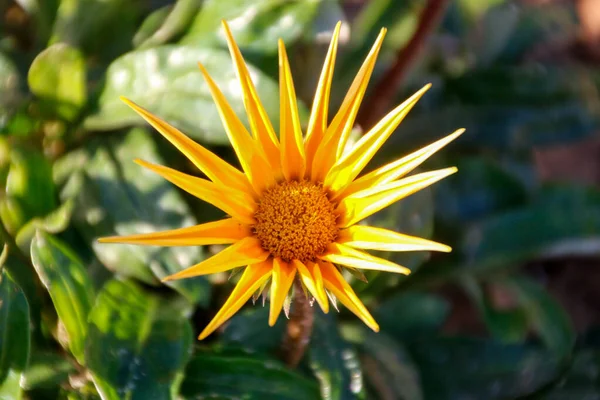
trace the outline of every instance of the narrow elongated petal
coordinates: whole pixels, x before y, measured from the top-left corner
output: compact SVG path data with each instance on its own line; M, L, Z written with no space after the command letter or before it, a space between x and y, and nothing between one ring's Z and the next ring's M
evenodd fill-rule
M208 336L235 314L261 286L271 275L272 269L272 264L271 259L263 262L246 267L240 279L228 299L211 321L199 335L198 339L202 340Z
M338 206L338 210L342 216L338 226L344 228L353 225L367 217L397 201L427 187L449 175L453 174L458 170L454 167L419 174L380 186L357 192L343 199Z
M282 309L285 299L289 292L296 274L296 268L293 264L287 263L277 258L275 258L273 262L273 268L270 295L270 306L269 325L273 327Z
M280 153L278 140L272 125L256 91L246 64L240 51L226 22L222 21L230 53L234 62L236 72L242 88L244 104L247 113L251 128L252 134L264 151L273 169L280 171Z
M432 251L451 252L451 247L436 242L421 238L403 234L389 230L370 226L356 225L340 231L337 242L354 248L387 251L397 251L401 252L408 251Z
M327 128L331 85L332 81L340 31L341 26L341 22L338 22L335 28L320 76L312 106L307 131L305 142L306 166L306 176L310 178L310 175L315 154L319 145L322 140Z
M278 43L279 47L279 72L280 94L280 128L281 150L281 162L283 174L287 180L298 179L304 177L305 167L305 162L304 147L298 111L295 91L288 60L287 55L283 41L280 39Z
M308 262L304 264L298 260L294 260L293 262L297 269L299 275L303 284L317 301L324 313L328 313L329 309L329 304L326 292L324 288L322 275L318 264L313 262Z
M343 156L332 168L327 175L324 185L334 192L340 191L348 185L356 178L401 122L417 102L432 85L428 84L404 102L391 112L357 142L351 151Z
M125 243L141 245L164 246L196 246L214 244L229 244L252 235L250 227L242 224L236 220L231 218L221 220L202 224L189 227L159 232L153 233L108 237L98 239L102 243Z
M201 199L214 205L244 224L251 224L255 223L253 216L257 206L253 199L245 193L236 191L219 185L208 180L188 175L170 168L149 163L142 160L135 160L135 162L144 167L151 170L187 192Z
M323 181L329 170L341 156L347 140L351 131L369 80L386 31L386 29L382 29L376 41L353 82L339 110L327 130L319 146L315 155L311 172L311 177L313 181Z
M251 187L245 175L213 153L191 139L174 127L128 99L124 97L120 99L134 110L169 141L180 151L199 169L210 179L214 182L242 191L250 191Z
M267 259L270 254L261 247L259 240L253 237L246 237L213 256L195 265L177 273L166 277L162 279L163 282L173 280L227 271L241 266L259 263Z
M273 172L261 148L257 146L257 142L252 138L229 104L224 96L203 66L198 64L203 75L208 85L229 139L243 169L256 193L259 194L266 188L275 183Z
M353 290L350 286L344 279L340 272L330 263L323 263L321 266L321 270L324 282L325 288L335 295L348 309L356 315L368 326L375 332L379 332L379 326L363 304L358 298Z
M410 274L410 270L407 268L392 262L352 248L343 244L336 243L332 243L325 255L320 257L322 260L359 269L373 270L390 272L403 274L406 275Z
M398 160L381 167L359 178L353 182L345 189L339 192L334 198L346 197L360 191L391 182L409 173L446 145L462 134L466 130L460 129L446 137L435 142Z

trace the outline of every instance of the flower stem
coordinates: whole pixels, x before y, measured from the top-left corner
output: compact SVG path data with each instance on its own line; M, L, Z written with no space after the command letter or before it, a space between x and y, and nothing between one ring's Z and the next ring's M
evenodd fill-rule
M310 340L314 319L314 310L305 294L300 280L296 279L294 283L294 299L290 315L282 345L282 357L285 363L291 367L296 367L303 357Z

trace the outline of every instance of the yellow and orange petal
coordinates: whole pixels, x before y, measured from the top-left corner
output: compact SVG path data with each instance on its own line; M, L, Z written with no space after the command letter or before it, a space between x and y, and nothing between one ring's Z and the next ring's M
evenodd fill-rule
M404 177L433 154L462 134L462 129L405 157L363 174L365 167L431 85L427 85L393 110L371 129L350 150L344 151L386 31L382 30L331 122L328 115L329 99L341 23L336 26L318 83L306 134L302 133L294 85L284 44L279 40L280 122L278 137L259 98L241 53L227 24L223 22L229 48L240 84L251 132L247 130L205 68L199 64L240 165L241 171L198 144L160 118L127 99L121 98L186 156L207 179L138 160L136 162L158 174L189 193L220 208L229 217L217 221L168 231L99 239L101 242L167 246L226 244L230 246L208 259L163 279L165 281L221 272L243 267L244 271L227 301L198 337L203 339L228 320L253 296L268 288L270 297L269 325L274 325L295 281L314 299L324 312L329 312L329 300L337 299L374 331L378 331L378 325L342 275L341 270L374 270L405 274L411 273L406 267L369 254L364 250L403 251L450 251L450 247L433 241L375 227L357 224L383 208L432 184L457 171L453 167Z

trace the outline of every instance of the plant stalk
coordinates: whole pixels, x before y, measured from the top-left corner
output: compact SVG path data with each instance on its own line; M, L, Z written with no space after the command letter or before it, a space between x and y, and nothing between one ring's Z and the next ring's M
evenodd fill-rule
M310 301L304 292L300 279L294 280L294 299L290 315L282 345L282 359L289 367L296 367L302 359L310 341L314 320L314 310L310 303Z

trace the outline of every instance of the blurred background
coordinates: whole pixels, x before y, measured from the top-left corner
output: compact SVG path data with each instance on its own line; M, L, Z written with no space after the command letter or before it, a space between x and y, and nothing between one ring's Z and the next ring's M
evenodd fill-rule
M0 0L0 239L2 243L0 295L0 399L338 399L473 400L511 399L600 400L600 74L600 0ZM231 161L235 159L196 63L202 61L244 121L242 100L219 20L228 19L270 116L278 125L277 38L287 43L304 124L334 24L343 21L330 108L335 111L381 27L389 28L355 131L355 137L428 81L434 85L384 147L370 168L398 158L463 126L468 131L425 165L426 169L457 165L459 173L374 215L368 223L450 244L455 250L450 254L383 254L413 270L411 277L372 273L348 279L381 325L381 333L372 333L344 308L325 316L318 311L312 340L300 367L292 371L277 360L285 319L268 328L266 307L249 304L222 329L202 343L194 338L232 291L226 274L159 284L159 279L212 255L218 248L163 248L97 244L96 237L163 230L215 219L222 212L189 196L131 162L136 157L193 173L195 168L117 98L124 94Z

